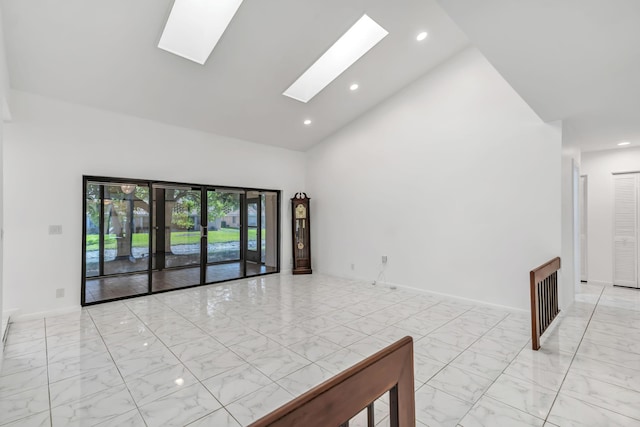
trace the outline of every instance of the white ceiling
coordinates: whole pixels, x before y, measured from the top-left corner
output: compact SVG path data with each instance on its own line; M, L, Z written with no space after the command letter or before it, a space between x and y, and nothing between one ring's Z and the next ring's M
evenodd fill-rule
M522 97L544 121L565 120L565 141L586 151L616 148L619 141L629 141L640 147L640 0L439 0L439 2L469 38Z
M245 0L205 65L200 65L171 54L156 47L173 2L169 0L64 0L0 0L12 88L81 104L261 143L303 150L320 141L468 45L468 40L434 0L321 0ZM391 34L306 105L283 96L282 92L352 25L366 12ZM414 39L421 30L429 31L429 39L420 43ZM358 82L361 88L355 92L348 91L351 82ZM313 120L311 127L301 124L306 117Z

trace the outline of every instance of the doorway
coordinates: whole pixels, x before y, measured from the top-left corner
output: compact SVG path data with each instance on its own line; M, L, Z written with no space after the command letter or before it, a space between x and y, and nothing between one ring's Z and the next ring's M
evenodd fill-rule
M206 236L203 230L202 214L203 210L202 188L197 186L187 186L152 184L154 196L153 234L152 288L152 292L188 287L204 283L202 275L202 254L203 248L206 244Z
M613 284L619 286L632 287L636 288L640 287L640 283L638 279L638 266L639 262L638 255L639 228L640 194L640 173L614 173L614 210L613 233Z
M245 222L242 212L243 200L245 191L229 189L207 188L207 209L206 278L207 283L225 280L230 280L244 277L244 267L242 226Z
M252 276L279 272L279 254L280 192L276 190L260 190L114 178L83 177L85 221L83 225L82 282L81 303L85 305Z
M278 255L278 236L279 210L277 206L278 195L274 192L264 191L247 191L246 206L247 225L245 230L246 242L246 276L252 276L276 271Z

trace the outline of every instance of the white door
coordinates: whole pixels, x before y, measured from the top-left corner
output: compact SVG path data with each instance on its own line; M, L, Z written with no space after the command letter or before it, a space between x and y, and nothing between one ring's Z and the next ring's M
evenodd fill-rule
M580 176L579 201L579 211L580 233L580 280L584 282L588 281L588 275L587 264L588 260L587 253L587 184L588 186L587 176Z
M614 176L614 232L613 253L614 257L613 268L613 281L614 285L634 287L638 287L637 272L638 253L637 248L638 214L638 174L623 174Z

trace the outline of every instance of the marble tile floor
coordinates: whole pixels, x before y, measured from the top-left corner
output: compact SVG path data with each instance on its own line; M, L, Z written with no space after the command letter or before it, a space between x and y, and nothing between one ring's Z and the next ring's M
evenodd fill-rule
M138 295L147 294L149 290L148 271L144 271L134 274L118 276L110 276L99 278L86 278L86 302L89 303ZM159 271L154 270L152 274L152 292L175 289L197 285L200 281L200 266L188 268L170 269ZM208 265L206 269L206 283L230 280L242 277L242 262L227 263ZM260 264L246 262L246 277L275 272L275 268Z
M0 375L0 426L238 426L247 424L405 335L414 337L416 416L418 426L640 426L640 291L603 286L578 285L576 302L564 312L544 338L541 352L530 351L528 314L415 291L377 287L365 283L314 274L310 276L271 275L98 305L77 312L11 324ZM376 424L389 425L386 396L376 403ZM366 418L363 412L351 421L351 426L366 426Z

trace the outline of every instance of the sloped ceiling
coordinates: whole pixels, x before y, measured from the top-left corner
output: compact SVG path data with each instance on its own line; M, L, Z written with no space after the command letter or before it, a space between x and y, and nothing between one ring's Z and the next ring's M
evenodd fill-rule
M3 21L12 88L76 103L261 143L303 150L320 141L468 45L468 40L435 0L362 0L356 1L330 0L245 0L206 64L202 66L156 48L173 2L169 0L64 0L2 0ZM389 36L306 105L283 96L282 92L365 12L390 32ZM414 38L421 30L429 31L429 38L420 44ZM351 82L358 82L361 89L352 93L348 89ZM306 117L313 120L311 127L301 124Z
M585 151L616 148L619 141L628 141L640 146L640 0L439 0L440 4L474 44L544 121L564 120L565 143L578 146Z

